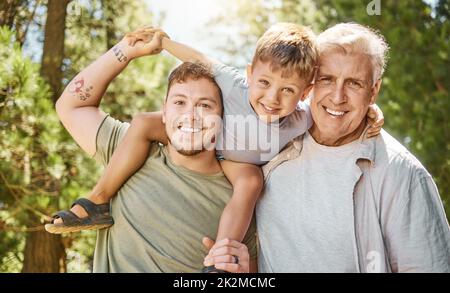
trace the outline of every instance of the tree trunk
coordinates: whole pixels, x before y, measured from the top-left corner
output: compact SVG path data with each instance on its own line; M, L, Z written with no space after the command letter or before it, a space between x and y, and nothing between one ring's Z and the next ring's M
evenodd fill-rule
M45 231L38 231L36 232L28 232L26 242L24 253L24 259L22 271L24 273L51 273L66 272L66 256L64 246L62 242L61 235L50 234Z
M61 92L62 82L62 72L61 67L64 54L65 19L67 6L70 0L48 0L47 11L47 18L45 27L44 44L41 68L41 74L49 83L53 93L52 99L55 103ZM31 232L27 235L24 253L24 264L21 272L50 272L57 273L66 271L66 258L64 246L60 235L53 235L43 231ZM32 217L30 222L39 222Z
M62 81L62 72L61 68L64 55L64 40L66 12L67 6L70 0L49 0L47 7L47 18L45 27L44 44L42 60L41 73L42 76L47 79L51 87L53 94L52 98L55 103L61 93Z
M12 29L16 16L19 11L19 7L23 6L27 1L23 0L4 0L0 1L0 26L6 25L8 28Z
M101 1L102 4L104 19L106 35L106 44L107 50L108 50L114 46L118 41L116 37L116 31L115 22L116 12L117 12L115 8L117 5L116 1L104 0Z

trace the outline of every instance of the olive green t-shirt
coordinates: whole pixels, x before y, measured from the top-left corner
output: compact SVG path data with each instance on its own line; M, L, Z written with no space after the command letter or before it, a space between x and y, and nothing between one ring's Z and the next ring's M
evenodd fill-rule
M199 272L203 266L203 260L207 252L201 241L204 236L215 239L221 214L232 194L232 187L222 172L211 175L203 175L172 163L164 146L157 143L152 143L148 159L140 170L135 173L121 188L110 204L115 224L110 228L98 231L98 235L94 255L93 272ZM99 128L97 136L97 150L94 158L106 165L129 127L129 123L124 123L107 116ZM254 219L243 242L247 245L251 259L256 259L256 246L255 223Z

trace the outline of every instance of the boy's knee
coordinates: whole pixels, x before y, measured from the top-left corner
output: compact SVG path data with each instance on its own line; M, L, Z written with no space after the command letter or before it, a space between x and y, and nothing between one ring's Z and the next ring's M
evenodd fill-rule
M264 179L263 174L261 168L260 168L256 166L252 166L247 170L246 175L241 177L242 182L249 188L253 190L261 190L264 184Z
M141 113L134 115L131 122L131 126L136 129L146 129L150 125L152 117L151 114L147 113Z

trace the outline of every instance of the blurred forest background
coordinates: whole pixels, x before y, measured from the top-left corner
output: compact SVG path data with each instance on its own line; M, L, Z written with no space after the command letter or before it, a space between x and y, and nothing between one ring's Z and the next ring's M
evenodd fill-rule
M59 122L53 105L67 83L81 70L115 44L126 32L151 23L157 27L164 23L164 17L154 17L159 1L129 0L0 0L0 272L90 272L96 232L84 232L61 236L48 234L43 229L43 222L56 211L70 206L72 201L85 194L99 176L99 166L78 147ZM391 47L390 58L378 102L386 117L385 128L417 156L433 176L438 186L448 217L450 213L450 128L448 113L450 109L450 85L448 71L450 67L450 0L407 0L403 1L389 0L374 1L348 0L230 0L217 2L222 13L210 20L206 29L196 32L211 45L207 52L216 52L213 57L240 68L250 61L257 39L271 24L281 21L294 22L311 26L317 33L338 22L353 21L378 29L386 38ZM101 107L115 117L128 121L134 113L160 109L165 93L167 75L177 62L165 54L136 60L110 85ZM367 6L371 2L381 4L380 14L368 13ZM38 35L37 41L30 41L30 35ZM178 30L183 33L184 26L180 21ZM198 15L186 16L195 19Z

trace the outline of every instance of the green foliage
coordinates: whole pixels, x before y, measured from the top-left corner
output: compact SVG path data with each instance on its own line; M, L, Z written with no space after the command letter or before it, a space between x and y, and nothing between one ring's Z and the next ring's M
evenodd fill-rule
M40 76L39 71L39 66L31 62L28 58L24 58L20 47L14 39L12 32L3 26L0 30L0 54L1 58L0 69L0 133L2 138L0 142L0 240L0 271L16 271L20 269L25 232L33 230L50 214L58 207L58 195L65 196L67 191L60 188L64 184L69 190L74 184L71 179L75 170L68 167L72 161L80 161L78 169L82 170L84 182L92 182L91 175L96 170L86 160L73 141L68 139L67 135L63 132L51 101L49 88Z
M90 158L84 154L60 123L52 104L50 90L39 74L39 66L23 56L22 50L14 38L14 33L3 27L0 31L0 131L1 138L0 146L0 271L20 272L26 232L35 229L42 229L42 221L57 210L69 208L71 203L88 192L99 176L99 166ZM151 15L144 9L145 5L142 1L96 1L77 2L80 6L75 9L68 9L69 13L66 20L65 56L63 70L64 84L68 83L76 74L106 51L109 44L117 42L124 33L150 23ZM103 100L102 108L116 118L127 120L134 114L144 111L153 111L160 108L165 95L166 79L175 60L160 56L143 58L132 61L128 67L110 86ZM95 233L84 232L65 236L63 241L67 248L68 271L91 271ZM105 16L114 14L113 21L106 21Z
M128 32L132 31L142 26L152 24L152 14L144 9L145 5L144 1L135 1L123 0L111 2L95 0L89 2L89 6L80 6L81 13L69 14L66 23L66 55L64 75L66 83L73 78L76 74L106 51L109 44L115 44ZM175 63L174 59L160 55L136 59L117 77L108 89L103 99L102 109L117 118L128 120L136 113L148 111L154 111L160 109L165 96L166 82L169 72ZM111 14L115 15L112 21L107 22L104 18ZM101 4L107 3L107 6Z

